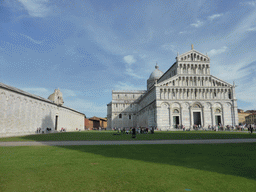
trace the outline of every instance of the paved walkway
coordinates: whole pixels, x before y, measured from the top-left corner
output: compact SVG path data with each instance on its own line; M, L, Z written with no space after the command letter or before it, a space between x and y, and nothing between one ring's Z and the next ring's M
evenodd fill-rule
M212 139L208 140L152 140L122 141L41 141L43 142L37 141L17 142L0 142L0 146L57 146L78 145L127 145L148 144L215 144L236 143L247 143L256 142L256 139Z

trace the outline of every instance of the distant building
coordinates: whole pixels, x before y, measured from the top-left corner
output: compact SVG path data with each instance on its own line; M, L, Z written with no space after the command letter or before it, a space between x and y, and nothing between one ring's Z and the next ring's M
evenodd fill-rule
M95 117L96 116L89 118L90 119L85 118L85 129L91 130L95 129L99 129L99 127L104 128L104 129L107 128L107 119L105 118Z
M244 112L244 110L240 109L238 109L238 123L241 124L245 124L246 123L246 119L244 119L252 113L249 112Z
M238 109L238 113L244 113L244 110L240 109Z
M256 113L256 110L246 110L248 111L244 111L247 113Z
M63 128L67 131L74 131L77 129L84 129L84 114L68 107L63 106L64 101L63 100L62 94L58 88L47 99L41 97L7 85L0 83L0 137L11 136L34 134L37 133L37 128L41 128L41 133L46 131L46 128L49 128L53 131L59 131Z
M252 113L254 114L251 114L245 117L245 123L248 124L256 124L256 113Z
M192 46L191 50L181 55L177 55L175 63L164 73L159 69L158 64L147 80L147 90L139 91L112 91L112 100L107 106L108 129L116 127L156 127L162 130L170 130L175 129L183 125L187 128L193 128L195 125L203 127L213 126L221 124L233 126L238 125L238 121L237 100L235 94L235 86L216 77L210 74L210 57L197 51Z

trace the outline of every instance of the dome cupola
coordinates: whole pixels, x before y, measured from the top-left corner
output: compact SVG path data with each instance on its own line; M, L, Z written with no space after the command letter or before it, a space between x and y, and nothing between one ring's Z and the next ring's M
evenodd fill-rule
M149 80L156 80L160 78L163 74L163 73L160 69L159 71L159 67L156 63L155 69L151 74L149 78Z
M149 90L156 82L163 74L163 73L160 69L159 71L159 67L156 63L155 69L151 74L148 80L147 81L147 89Z

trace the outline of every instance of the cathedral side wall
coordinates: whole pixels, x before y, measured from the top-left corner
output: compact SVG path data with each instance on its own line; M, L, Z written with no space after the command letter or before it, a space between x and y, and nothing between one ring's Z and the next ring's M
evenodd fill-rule
M126 128L135 127L136 125L137 119L138 101L145 93L145 91L135 91L131 92L127 91L113 91L112 94L112 101L110 105L109 103L108 110L108 119L111 119L111 123L109 120L108 129L119 128Z
M175 76L177 73L177 65L175 62L170 69L158 80L158 83L165 81L165 80L170 78L171 77Z
M51 128L53 131L55 128L55 122L56 114L58 117L58 123L57 130L60 130L61 127L67 128L68 131L74 131L76 128L83 129L84 125L84 115L67 109L45 101L40 100L21 94L8 90L0 88L0 137L32 134L36 134L37 128L41 127L42 129Z
M138 121L137 126L145 127L149 127L156 126L156 115L155 117L156 112L155 107L156 93L156 89L154 88L150 90L150 92L145 95L140 102L138 106Z

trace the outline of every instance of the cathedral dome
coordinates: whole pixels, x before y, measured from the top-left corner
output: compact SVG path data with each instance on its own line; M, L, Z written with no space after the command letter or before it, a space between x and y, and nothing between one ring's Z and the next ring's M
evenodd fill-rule
M151 74L149 78L149 80L153 79L151 80L156 80L160 78L163 74L163 73L160 69L159 71L159 67L156 63L155 69Z

